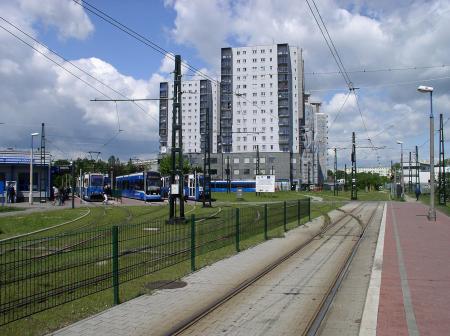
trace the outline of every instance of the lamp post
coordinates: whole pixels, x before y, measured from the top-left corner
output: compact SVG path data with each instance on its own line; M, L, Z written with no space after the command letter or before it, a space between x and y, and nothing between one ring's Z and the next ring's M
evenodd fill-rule
M30 165L30 176L29 181L30 179L29 190L29 204L32 205L33 203L33 158L33 141L34 137L39 135L39 133L31 133L31 146Z
M420 86L416 89L422 93L430 93L430 205L428 215L428 220L436 220L436 214L434 202L435 202L434 197L435 186L434 185L434 121L432 103L432 99L433 87L424 86Z
M400 144L401 148L401 161L400 165L401 170L400 174L401 180L401 198L403 201L404 197L404 184L403 167L403 142L397 140L397 144Z

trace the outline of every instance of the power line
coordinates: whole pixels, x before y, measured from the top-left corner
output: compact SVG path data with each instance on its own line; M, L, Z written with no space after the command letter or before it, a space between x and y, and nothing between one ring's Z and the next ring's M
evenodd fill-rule
M445 68L450 67L450 65L444 64L440 65L426 66L413 66L397 67L393 67L373 69L363 69L347 70L347 73L367 73L388 72L400 71L417 70L424 70L440 68ZM329 71L327 72L305 72L305 75L326 75L339 74L342 72L338 71Z
M329 130L331 130L332 127L335 123L340 114L344 107L349 97L351 92L349 91L346 96L344 101L339 110L336 116L328 129Z
M72 0L72 1L99 18L115 27L123 32L128 35L159 53L167 57L171 60L175 61L173 54L156 43L147 38L126 25L120 22L102 10L94 6L85 0ZM184 61L181 65L190 70L196 72L200 76L206 79L208 79L214 82L218 82L217 80L211 77L204 73L199 69L195 67Z

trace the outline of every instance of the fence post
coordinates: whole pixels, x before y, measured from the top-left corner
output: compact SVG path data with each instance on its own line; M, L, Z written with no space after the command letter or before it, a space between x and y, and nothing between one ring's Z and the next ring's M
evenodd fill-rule
M191 216L191 271L193 271L193 273L196 269L195 261L196 253L196 233L195 220L195 216L193 213Z
M311 198L308 198L308 211L309 221L311 221Z
M287 204L285 200L284 202L284 213L283 224L284 232L288 231L287 230Z
M300 210L301 204L300 200L297 200L297 218L298 226L300 226L301 222L301 212Z
M268 208L266 203L264 206L264 239L267 240L268 240Z
M236 224L235 228L236 232L236 252L240 252L240 209L238 208L236 208L235 217L236 215L236 220L235 224Z
M112 229L112 265L113 287L114 305L120 304L119 293L119 255L118 232L118 226L113 226Z

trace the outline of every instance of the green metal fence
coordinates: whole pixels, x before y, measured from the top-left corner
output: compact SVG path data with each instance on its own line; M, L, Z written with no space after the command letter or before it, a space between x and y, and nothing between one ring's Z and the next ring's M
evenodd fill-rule
M272 230L279 228L289 229L301 224L301 219L310 218L310 200L296 201L223 210L210 217L200 218L191 217L186 224L169 225L160 220L148 220L135 224L131 224L30 240L11 240L0 243L0 326L5 324L109 288L113 289L115 304L119 303L119 286L123 283L156 272L183 262L190 262L193 271L197 268L196 259L219 249L233 247L238 253L241 249L241 242L258 235L268 239Z

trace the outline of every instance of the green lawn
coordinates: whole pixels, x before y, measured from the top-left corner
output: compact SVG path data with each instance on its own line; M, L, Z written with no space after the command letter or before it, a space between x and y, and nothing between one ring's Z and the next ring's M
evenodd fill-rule
M229 193L224 193L220 192L212 193L212 198L219 202L230 202L234 203L239 202L261 202L265 203L283 201L293 200L305 198L305 196L301 196L302 192L292 191L281 191L274 193L261 193L257 196L255 192L243 192L243 196L242 199L238 199L235 192Z
M49 281L45 274L24 282L23 289L37 286L31 282L39 280L44 290L54 282L63 285L70 282L72 277L78 277L88 273L101 275L109 273L111 268L110 255L111 248L110 227L114 225L121 225L120 268L140 266L127 273L121 274L120 297L122 302L152 291L155 282L162 280L176 280L190 272L189 251L183 252L180 261L171 266L165 265L163 261L157 261L159 256L166 259L171 252L190 248L190 225L169 225L165 223L168 213L168 206L134 206L132 207L100 207L90 208L91 213L82 219L71 224L33 235L33 239L64 233L66 234L58 245L51 240L35 247L26 242L25 249L12 250L8 253L52 253L60 248L69 248L66 253L57 253L41 260L37 254L38 258L22 265L24 274L13 269L12 277L31 274L39 274L40 270L58 267L62 269L55 273L55 279ZM186 218L195 213L197 221L197 252L196 263L198 268L235 254L235 208L240 205L216 202L213 208L202 208L200 203L186 205ZM0 327L0 335L42 335L108 308L112 305L112 289L107 289L72 301ZM86 207L73 210L69 209L4 218L0 218L0 228L7 230L4 236L20 232L31 231L67 220L86 212ZM264 241L262 231L264 223L264 205L241 206L241 237L240 248L243 250ZM269 238L283 236L283 207L272 203L269 207ZM342 199L336 199L336 202L318 203L312 202L311 218L322 215L343 204ZM298 225L296 202L290 202L287 211L287 229L293 229ZM298 192L279 192L274 199L266 198L266 202L279 201L298 198ZM3 257L3 261L14 260L14 254ZM308 219L304 212L300 223L305 223ZM81 261L89 261L86 265L77 266ZM14 288L13 296L20 295ZM4 271L11 271L0 265ZM9 279L11 275L6 275L4 279ZM178 241L175 246L171 241ZM94 262L96 267L89 266ZM7 221L15 217L13 222Z
M6 206L0 206L0 213L4 212L8 212L21 211L25 210L27 208L22 208Z
M326 201L331 200L350 201L351 191L338 191L338 195L334 196L333 191L323 191L317 192L301 192L302 195L305 195L321 197ZM357 201L389 201L389 192L385 191L375 191L367 192L358 190L357 195Z

